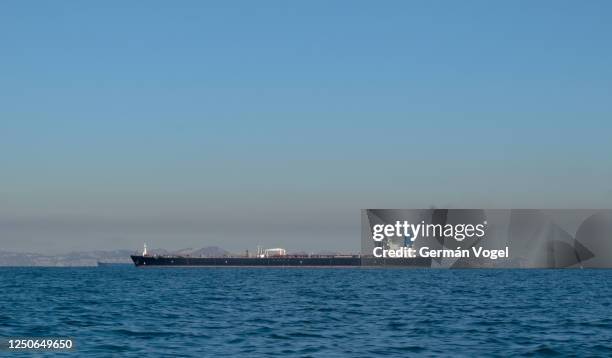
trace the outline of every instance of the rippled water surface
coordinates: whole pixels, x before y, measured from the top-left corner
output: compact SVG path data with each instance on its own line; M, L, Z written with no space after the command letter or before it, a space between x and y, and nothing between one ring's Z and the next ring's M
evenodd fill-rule
M268 356L369 357L387 354L392 356L427 355L473 356L478 355L589 355L612 356L612 270L448 270L368 269L278 269L220 268L188 269L114 267L110 268L0 268L0 337L27 336L66 336L74 338L77 349L65 356L153 355L212 356Z

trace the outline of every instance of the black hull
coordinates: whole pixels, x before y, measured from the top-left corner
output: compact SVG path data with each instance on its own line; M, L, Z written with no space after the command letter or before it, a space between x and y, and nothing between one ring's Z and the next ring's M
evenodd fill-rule
M131 256L136 267L154 267L158 266L165 267L358 267L365 266L372 267L379 266L402 267L430 267L430 259L417 258L413 259L386 259L362 258L358 256L311 257L283 257L261 258L232 257L222 258L202 258L175 256Z

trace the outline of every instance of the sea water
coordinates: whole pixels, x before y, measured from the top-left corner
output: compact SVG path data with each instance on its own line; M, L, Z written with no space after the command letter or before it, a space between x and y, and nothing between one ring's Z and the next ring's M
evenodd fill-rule
M21 337L71 337L76 349L61 355L104 357L116 355L131 356L255 357L259 356L370 357L381 355L398 356L456 356L589 355L612 356L612 270L483 270L380 269L218 268L138 268L128 266L101 268L0 268L0 338ZM0 355L12 354L3 350Z

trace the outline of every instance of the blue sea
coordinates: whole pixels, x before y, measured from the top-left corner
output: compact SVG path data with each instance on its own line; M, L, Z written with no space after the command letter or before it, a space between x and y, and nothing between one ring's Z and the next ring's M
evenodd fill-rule
M72 337L76 350L61 355L101 357L116 356L251 357L365 357L388 356L612 356L612 270L455 270L405 269L191 268L138 268L128 266L101 268L0 268L0 338L27 336ZM4 350L0 355L17 356Z

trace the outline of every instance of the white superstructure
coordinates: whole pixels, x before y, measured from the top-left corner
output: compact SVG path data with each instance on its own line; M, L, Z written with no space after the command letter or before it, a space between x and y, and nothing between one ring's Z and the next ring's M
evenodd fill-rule
M273 248L262 250L259 246L258 249L257 256L261 258L274 257L282 256L286 256L286 250L282 248Z

